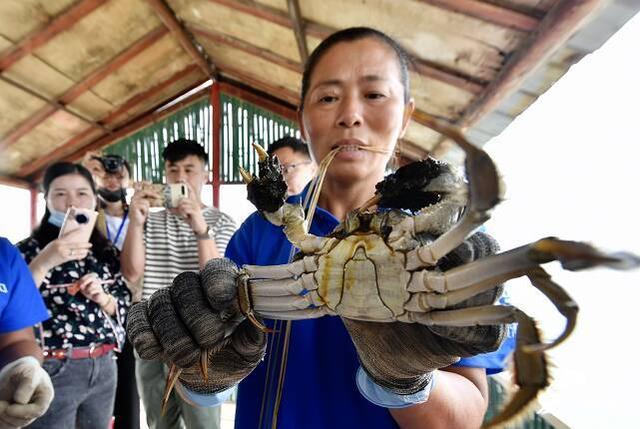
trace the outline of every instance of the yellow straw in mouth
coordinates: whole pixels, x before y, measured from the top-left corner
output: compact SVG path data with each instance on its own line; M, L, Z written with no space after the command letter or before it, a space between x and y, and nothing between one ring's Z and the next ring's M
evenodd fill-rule
M346 148L346 146L340 146L331 150L322 160L319 165L318 172L310 184L309 191L305 199L303 207L308 207L305 219L305 228L307 233L309 232L316 208L320 193L328 167L338 153ZM386 154L390 152L390 150L366 146L358 146L358 150L362 150L375 153Z

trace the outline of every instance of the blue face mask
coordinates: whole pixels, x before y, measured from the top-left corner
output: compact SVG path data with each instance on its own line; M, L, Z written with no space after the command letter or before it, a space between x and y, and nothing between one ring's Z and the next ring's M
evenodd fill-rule
M59 228L62 226L66 213L64 212L59 211L55 210L48 210L50 211L50 215L48 219L48 222L53 225Z

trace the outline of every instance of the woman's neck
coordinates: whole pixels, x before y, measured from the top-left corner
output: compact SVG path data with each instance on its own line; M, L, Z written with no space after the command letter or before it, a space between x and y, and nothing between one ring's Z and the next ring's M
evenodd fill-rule
M347 213L362 206L366 202L375 194L375 184L380 180L373 179L347 183L326 178L318 201L318 205L331 213L341 221L345 219Z
M124 209L122 202L106 202L104 208L105 213L108 215L116 217L123 217L125 212Z

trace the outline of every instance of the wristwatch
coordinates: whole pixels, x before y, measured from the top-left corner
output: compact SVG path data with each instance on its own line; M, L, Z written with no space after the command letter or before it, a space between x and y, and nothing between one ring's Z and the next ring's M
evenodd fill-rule
M196 239L199 240L214 240L215 238L213 230L208 226L205 232L200 234L195 234Z

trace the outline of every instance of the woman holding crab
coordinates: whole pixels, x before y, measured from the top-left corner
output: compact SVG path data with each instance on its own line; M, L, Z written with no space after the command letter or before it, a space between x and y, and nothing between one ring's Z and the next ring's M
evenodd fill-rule
M446 344L419 324L363 322L333 317L294 321L264 321L272 331L267 336L246 319L236 327L233 335L222 340L219 351L202 355L208 357L198 364L184 363L185 335L169 327L184 326L197 339L197 323L187 314L182 324L171 319L162 303L173 300L181 316L181 295L188 285L199 282L193 273L184 273L174 281L174 288L133 307L127 332L142 358L163 360L179 366L177 390L186 398L201 405L216 405L240 380L235 428L450 428L477 427L481 425L488 401L486 373L502 370L505 357L514 345L509 341L497 353L458 360L460 356L469 356L498 348L505 332L496 332L494 342L484 350L464 350L464 346ZM303 76L299 122L302 134L317 161L333 157L321 188L310 232L318 236L326 236L352 211L362 206L374 196L376 184L384 178L385 170L395 146L406 130L414 108L414 101L410 98L406 55L398 44L383 33L367 28L351 28L334 34L320 44L309 58ZM284 264L290 261L291 245L281 230L255 212L240 228L227 247L226 256L239 266ZM203 283L229 286L227 291L235 290L236 266L226 260L212 261L200 275ZM496 250L492 240L483 235L476 258ZM220 292L225 286L216 286L215 310L234 300ZM189 302L190 314L208 311L197 303ZM214 342L198 341L201 348L212 350Z
M88 242L83 240L80 226L59 237L65 214L71 206L90 215L96 208L96 189L90 171L78 164L61 162L52 165L45 172L43 182L46 210L39 226L30 236L17 245L25 258L51 317L35 330L44 354L43 367L51 377L55 392L55 398L46 414L31 424L29 428L106 428L111 420L117 380L116 364L113 352L124 339L123 322L130 303L130 294L120 273L118 250L94 228Z

